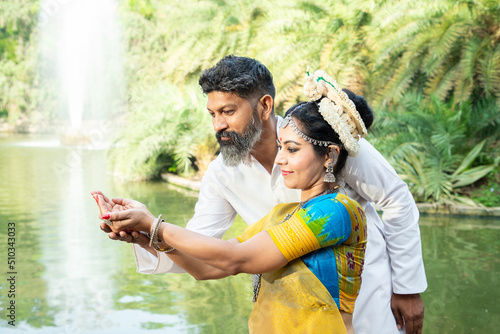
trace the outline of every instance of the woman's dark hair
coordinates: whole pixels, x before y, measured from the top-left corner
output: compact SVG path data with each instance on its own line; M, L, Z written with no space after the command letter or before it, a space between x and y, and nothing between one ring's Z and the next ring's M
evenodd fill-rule
M345 88L341 89L347 94L349 98L355 105L357 110L362 118L364 123L367 130L370 128L373 123L374 119L374 114L371 108L368 104L364 97L362 96L357 95L351 91Z
M223 58L213 67L203 71L199 79L199 84L205 94L215 91L228 92L233 93L242 98L247 99L260 98L265 95L270 95L274 100L275 94L275 88L272 75L268 68L258 61L251 58L228 55Z
M319 107L318 103L314 101L302 102L293 106L286 112L285 117L291 113L293 118L300 122L297 126L306 135L314 139L322 141L330 141L340 145L341 149L337 163L335 167L334 174L339 174L343 168L348 157L348 153L343 146L339 136L325 120L319 112ZM348 90L343 89L354 103L364 122L367 129L372 125L374 117L371 109L364 98L355 94ZM321 157L328 153L328 147L317 145L313 145L316 154Z

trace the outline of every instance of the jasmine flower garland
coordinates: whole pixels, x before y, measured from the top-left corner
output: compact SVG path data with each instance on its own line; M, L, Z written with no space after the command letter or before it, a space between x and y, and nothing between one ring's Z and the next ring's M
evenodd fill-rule
M365 125L354 104L342 90L336 81L323 71L317 70L313 76L307 72L306 79L304 86L304 95L312 101L321 100L319 104L319 111L323 117L338 134L340 139L344 145L350 156L356 156L359 152L359 137L365 137L367 133Z
M359 152L360 147L357 139L350 134L348 123L339 115L342 111L339 112L339 108L328 98L325 97L320 101L319 106L319 111L325 120L333 129L338 135L344 147L347 151L350 156L356 156Z

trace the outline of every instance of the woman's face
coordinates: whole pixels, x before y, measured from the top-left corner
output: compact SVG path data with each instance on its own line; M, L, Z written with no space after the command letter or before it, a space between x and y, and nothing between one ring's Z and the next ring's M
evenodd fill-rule
M302 201L319 194L327 189L328 185L323 180L326 172L327 156L319 157L314 151L313 145L297 135L290 125L284 128L280 128L278 136L280 149L276 158L275 163L281 166L281 171L284 178L284 183L289 189L302 189L301 199ZM299 123L294 118L295 124Z

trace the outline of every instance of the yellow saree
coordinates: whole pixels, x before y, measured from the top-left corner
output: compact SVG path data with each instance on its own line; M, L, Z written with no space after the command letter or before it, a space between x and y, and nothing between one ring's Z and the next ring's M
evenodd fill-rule
M254 224L250 225L238 239L243 242L263 230L267 230L280 250L290 262L282 268L262 275L260 291L248 323L250 333L347 333L339 309L352 314L355 299L359 291L366 239L366 230L364 213L357 203L340 194L331 194L316 198L299 210L288 220L282 224L283 218L297 207L298 203L279 204L266 216Z

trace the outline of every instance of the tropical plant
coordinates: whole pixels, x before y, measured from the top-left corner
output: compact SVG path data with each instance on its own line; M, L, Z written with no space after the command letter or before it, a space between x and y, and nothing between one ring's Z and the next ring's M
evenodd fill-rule
M429 0L413 1L405 0L377 3L367 0L310 2L278 0L274 2L218 0L167 2L156 0L129 0L122 8L127 45L126 62L128 77L128 88L135 127L130 131L142 131L142 121L148 129L152 118L158 117L160 124L176 138L167 140L160 135L126 136L134 160L126 166L145 166L142 175L155 175L170 164L183 173L199 163L201 169L212 159L216 146L210 131L188 133L189 125L183 119L168 116L168 128L158 113L168 104L180 106L179 96L161 92L174 83L180 87L186 85L197 92L196 81L202 69L214 65L217 60L230 53L257 58L268 66L274 75L277 90L276 109L278 114L301 97L303 77L308 64L314 70L320 67L331 74L344 86L366 96L377 111L380 120L375 128L380 149L393 161L397 169L411 184L419 200L447 201L461 196L462 186L487 172L493 163L491 157L499 153L500 115L498 111L500 73L499 62L498 6L492 0L462 1L447 0L436 3ZM140 153L131 148L138 147L140 141L142 148L153 152ZM204 142L202 138L211 138L206 147L191 144ZM200 119L191 119L194 125ZM463 160L471 163L462 166Z
M34 46L31 39L37 10L37 1L4 1L0 3L0 113L0 117L8 117L9 122L13 124L17 122L20 118L28 119L30 113L36 109L36 90L33 89L32 84L34 80L36 71L36 55Z
M406 94L401 101L399 108L391 112L386 113L382 112L377 131L384 133L377 138L378 147L383 151L400 175L409 185L412 192L418 201L448 202L457 201L469 204L475 203L461 194L461 188L477 181L492 171L497 163L490 158L488 163L477 164L481 157L484 161L488 153L484 150L486 142L495 144L495 138L488 137L484 139L467 137L469 132L479 133L480 129L472 123L470 105L461 105L455 108L452 102L444 103L434 96L430 102L425 103L421 94Z
M289 106L301 95L301 81L309 64L312 70L321 67L334 75L340 82L359 92L363 89L367 74L368 53L363 48L363 26L369 23L369 14L362 10L349 11L348 5L332 1L323 3L278 1L272 3L260 1L191 1L179 3L162 3L158 1L148 1L155 9L154 13L148 20L136 13L134 17L141 17L145 27L154 27L156 31L144 37L142 30L130 32L133 35L141 34L138 43L163 60L155 68L169 80L179 84L188 83L196 80L203 69L211 66L222 57L230 53L257 58L268 66L274 74L277 93L276 104L280 110ZM132 45L134 52L142 51ZM149 43L153 40L157 41L155 45Z
M498 1L486 0L469 1L465 0L448 0L436 2L429 0L417 1L401 0L395 5L391 2L385 2L373 17L371 36L374 53L373 71L377 72L376 85L379 90L377 98L382 104L399 100L408 89L417 87L428 96L433 95L444 101L452 98L457 103L470 100L474 103L486 98L495 100L498 108L500 104L500 9Z
M165 73L177 82L184 82L197 79L202 70L211 66L227 54L249 55L251 47L257 42L256 35L260 30L260 26L265 17L264 2L258 1L204 0L206 1L186 1L179 5L170 8L170 17L167 35L169 46L166 53Z
M192 163L196 161L195 153L200 156L200 160L207 159L206 155L214 157L217 149L210 120L205 110L203 97L195 87L188 86L182 91L173 85L162 82L147 89L141 89L133 92L130 107L132 111L126 126L116 140L110 152L112 163L117 174L128 179L148 179L158 177L160 173L172 168L176 171L187 175L192 169ZM206 163L199 163L199 167L204 168Z
M259 42L255 49L259 59L269 66L274 76L277 90L276 103L279 109L287 109L298 100L304 98L302 92L303 79L308 67L313 71L320 68L326 71L344 86L363 94L368 74L369 52L364 44L365 29L370 20L370 15L363 9L357 6L361 1L356 1L347 3L339 1L325 1L320 3L307 1L288 2L284 1L270 10L265 23L258 38Z
M473 190L471 194L476 201L487 207L500 207L500 185L498 181L500 178L500 170L498 167L498 161L497 166L485 179L484 185L483 183L478 188Z
M153 85L161 81L165 80L165 73L163 67L165 60L165 51L168 46L165 36L167 28L166 26L168 21L167 12L155 7L161 5L160 1L138 0L131 0L127 2L119 2L119 12L122 22L124 41L124 57L125 71L127 74L127 90L131 92L146 85Z

